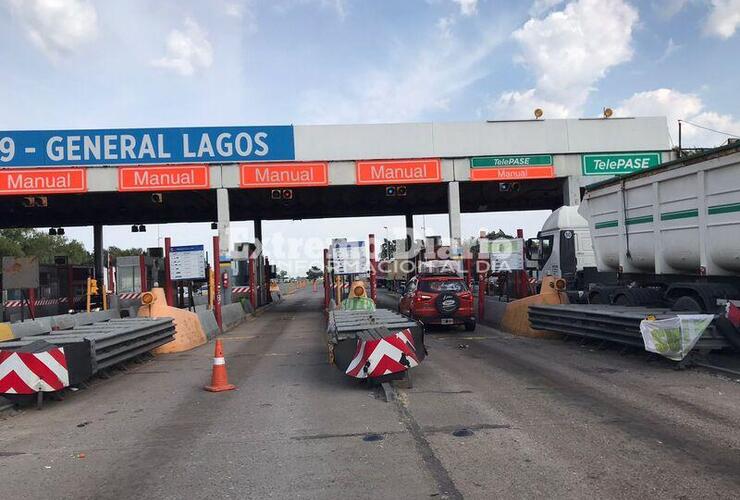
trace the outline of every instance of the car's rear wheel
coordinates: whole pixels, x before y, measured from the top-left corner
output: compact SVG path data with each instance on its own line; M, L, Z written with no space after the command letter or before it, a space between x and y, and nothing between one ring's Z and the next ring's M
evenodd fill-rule
M470 332L475 330L476 326L476 322L474 321L468 321L464 323L464 325L465 331L469 331Z

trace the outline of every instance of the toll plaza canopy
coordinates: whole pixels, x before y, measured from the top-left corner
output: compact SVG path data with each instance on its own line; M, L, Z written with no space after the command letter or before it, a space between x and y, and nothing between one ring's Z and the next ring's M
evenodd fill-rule
M580 201L580 188L608 176L648 169L672 158L666 117L641 118L567 119L455 123L423 123L356 125L266 126L47 131L0 131L0 227L29 227L275 219L441 213L539 209L551 209Z

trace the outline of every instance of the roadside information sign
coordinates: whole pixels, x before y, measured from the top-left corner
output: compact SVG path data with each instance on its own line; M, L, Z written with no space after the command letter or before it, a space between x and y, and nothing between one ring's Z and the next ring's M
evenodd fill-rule
M211 163L257 161L282 161L295 159L294 133L293 126L231 126L226 127L101 129L50 131L0 131L0 167L96 166L189 163Z
M516 239L495 239L493 240L483 238L479 239L480 249L480 254L488 254L493 272L500 272L524 269L524 240L520 238Z
M364 241L336 241L332 247L332 257L334 273L338 275L367 273L369 269L366 249Z
M657 152L648 152L646 153L604 154L586 154L582 156L582 173L587 176L600 175L617 175L628 174L648 170L661 164L661 153Z
M504 156L477 157L471 159L470 179L474 181L503 180L532 179L553 178L555 174L552 155L523 155L513 156Z
M34 289L39 287L39 262L38 257L10 257L4 256L2 259L2 268L3 288L8 289Z
M205 254L203 245L191 245L189 246L177 246L171 247L169 256L170 262L170 274L172 280L198 280L205 279Z

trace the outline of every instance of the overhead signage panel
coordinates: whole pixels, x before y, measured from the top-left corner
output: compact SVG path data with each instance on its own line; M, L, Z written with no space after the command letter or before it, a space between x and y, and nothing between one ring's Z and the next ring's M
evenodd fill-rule
M555 178L555 173L552 155L509 155L505 156L478 157L471 159L470 179L474 181L509 180Z
M56 169L0 169L0 195L37 195L48 194L81 193L87 191L86 170L81 168L58 168Z
M442 182L440 159L421 159L417 160L402 160L356 161L356 184L361 185L388 184L400 183L405 184Z
M208 165L174 165L170 166L151 166L121 167L118 170L119 184L118 191L149 191L194 190L210 188L210 171Z
M205 254L203 245L190 245L188 246L175 246L170 248L169 258L170 262L170 271L172 280L196 280L205 279Z
M662 160L662 155L658 152L647 152L643 153L603 154L584 154L582 157L582 173L587 176L602 175L620 175L633 173L651 169L661 164Z
M11 167L90 166L189 163L228 163L248 161L276 161L291 160L295 159L294 131L292 126L233 126L229 127L157 128L49 131L0 131L0 168Z
M285 163L241 164L240 169L240 188L292 187L326 186L329 182L328 177L328 162L303 162L301 163Z

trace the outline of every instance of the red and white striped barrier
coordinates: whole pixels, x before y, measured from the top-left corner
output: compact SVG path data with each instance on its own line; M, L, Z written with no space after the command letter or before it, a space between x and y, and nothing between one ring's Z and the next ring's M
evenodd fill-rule
M404 371L419 364L414 345L413 336L409 328L392 335L374 340L359 340L355 354L346 371L347 375L357 378L373 378Z
M235 286L237 287L232 287L232 294L248 294L250 290L250 286Z
M35 305L38 306L55 305L65 303L67 302L67 298L58 298L54 299L35 299ZM9 300L4 303L4 308L20 308L24 301L18 300Z
M69 386L69 374L63 348L55 347L43 352L32 353L24 352L0 351L0 393L9 394L31 394L39 392L54 392Z
M133 292L131 293L121 293L117 294L119 299L122 300L132 300L141 298L142 294L141 292Z

